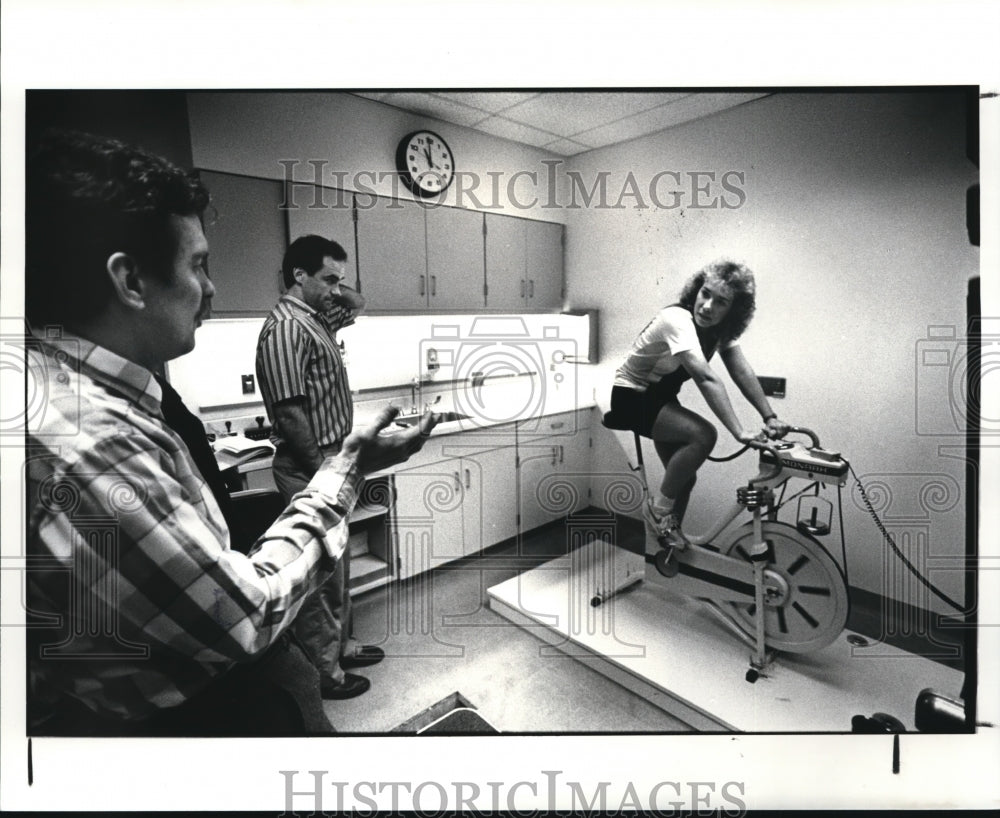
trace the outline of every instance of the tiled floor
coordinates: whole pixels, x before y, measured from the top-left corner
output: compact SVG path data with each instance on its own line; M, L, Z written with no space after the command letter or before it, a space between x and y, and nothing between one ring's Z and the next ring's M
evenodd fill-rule
M362 642L378 644L388 653L383 663L357 671L372 680L371 690L354 700L326 702L326 713L339 731L349 733L385 733L456 691L468 699L495 728L506 733L583 733L688 732L687 726L574 659L542 651L544 644L527 630L510 623L486 607L486 589L524 570L526 562L538 563L557 555L564 537L559 529L528 537L519 550L514 546L437 570L402 585L386 586L355 600L355 633Z

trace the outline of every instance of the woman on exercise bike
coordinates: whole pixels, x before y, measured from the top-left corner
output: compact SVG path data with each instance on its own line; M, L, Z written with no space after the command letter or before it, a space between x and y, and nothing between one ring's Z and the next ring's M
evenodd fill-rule
M683 382L692 379L719 420L736 439L745 444L757 436L745 431L733 410L726 388L709 364L716 350L738 388L763 419L767 437L780 438L790 430L772 409L751 366L739 348L738 339L748 326L755 311L755 284L752 272L744 265L724 260L712 263L693 275L682 288L678 303L661 309L639 334L622 366L617 370L611 395L611 414L620 425L652 439L665 471L659 495L648 499L642 511L649 530L664 547L686 548L681 525L698 469L711 453L718 435L715 425L679 403L678 395Z

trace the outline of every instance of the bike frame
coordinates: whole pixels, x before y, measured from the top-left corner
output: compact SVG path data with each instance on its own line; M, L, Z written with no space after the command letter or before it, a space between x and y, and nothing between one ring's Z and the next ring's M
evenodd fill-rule
M668 576L652 565L647 565L646 579L671 591L699 599L753 649L748 680L755 681L760 671L773 660L775 653L766 646L764 617L767 603L778 591L768 583L768 546L763 533L763 516L774 512L773 491L793 477L827 483L842 482L837 469L824 467L821 457L803 467L801 452L818 452L839 459L839 455L820 449L818 437L808 429L794 427L789 431L809 435L813 445L810 450L790 446L800 456L798 460L783 457L776 445L788 448L789 444L750 444L762 452L761 469L745 490L705 533L685 537L690 544L688 548L675 552L678 568L676 575ZM746 510L752 512L753 542L743 552L746 559L729 556L709 546ZM724 607L726 603L754 606L754 627L752 633ZM809 537L798 537L808 551L815 547ZM755 499L748 504L748 496Z

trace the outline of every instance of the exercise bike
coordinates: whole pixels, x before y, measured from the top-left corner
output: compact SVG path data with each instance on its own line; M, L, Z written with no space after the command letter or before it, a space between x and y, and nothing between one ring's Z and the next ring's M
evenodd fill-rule
M809 437L809 445L791 441L754 441L747 445L759 451L759 473L736 491L736 500L703 535L684 534L688 545L680 550L647 539L645 581L700 600L752 649L746 680L755 683L778 652L808 653L831 644L845 628L849 610L847 582L839 564L816 538L830 532L832 505L819 498L820 486L845 486L850 465L837 452L824 449L813 430L792 426L789 433ZM791 477L813 482L816 495L800 494L799 517L795 525L777 520L778 509L792 500L776 499L775 490L784 490ZM639 472L647 498L649 494L639 433L634 433L638 464L632 469ZM728 528L745 511L752 519L740 527ZM607 414L603 425L623 431Z

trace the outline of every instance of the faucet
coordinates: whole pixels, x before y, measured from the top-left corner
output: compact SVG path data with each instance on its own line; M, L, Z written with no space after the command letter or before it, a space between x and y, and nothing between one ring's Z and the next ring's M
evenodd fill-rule
M411 390L411 409L410 413L414 415L418 413L418 408L419 402L422 398L422 382L418 376L412 379L410 386Z
M433 406L440 402L442 398L441 394L437 395L434 400L424 403L422 397L422 388L425 382L418 377L414 377L411 381L410 387L411 391L411 408L410 413L414 415L427 411Z

